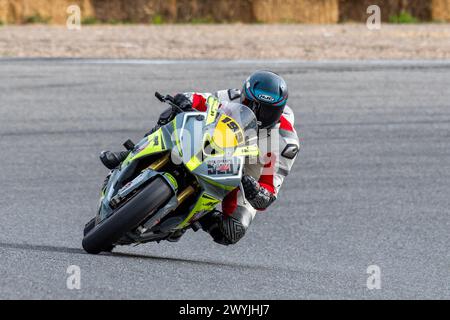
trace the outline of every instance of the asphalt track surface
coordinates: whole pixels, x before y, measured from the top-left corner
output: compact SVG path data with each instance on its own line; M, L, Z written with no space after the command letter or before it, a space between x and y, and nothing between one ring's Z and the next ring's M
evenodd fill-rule
M450 298L450 62L335 62L317 63L295 62L176 62L76 60L29 60L3 59L0 65L0 298L208 299L351 299ZM259 215L245 238L233 247L222 247L212 242L207 234L190 232L177 244L162 243L120 248L114 253L96 256L85 254L81 248L83 226L94 214L98 202L99 188L108 171L99 164L98 155L103 148L117 150L128 137L137 140L153 125L163 106L152 97L155 90L172 93L189 90L210 91L228 87L238 87L250 72L260 68L270 68L283 74L290 85L290 104L296 112L296 127L302 138L301 154L276 203L268 212ZM74 264L81 268L81 290L67 290L67 267ZM366 283L370 264L381 267L381 290L367 290Z

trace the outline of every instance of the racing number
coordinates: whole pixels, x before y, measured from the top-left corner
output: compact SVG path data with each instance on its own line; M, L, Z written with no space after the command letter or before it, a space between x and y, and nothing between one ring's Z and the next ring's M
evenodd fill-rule
M222 121L224 123L235 133L238 143L241 144L243 141L243 136L242 131L241 131L239 126L233 119L229 117L225 117Z

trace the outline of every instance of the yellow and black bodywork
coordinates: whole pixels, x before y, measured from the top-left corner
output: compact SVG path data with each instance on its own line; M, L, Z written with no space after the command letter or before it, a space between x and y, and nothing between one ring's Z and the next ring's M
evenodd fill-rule
M121 200L156 175L163 177L174 191L174 196L166 205L157 212L152 214L142 225L139 232L132 231L126 236L139 243L160 240L179 230L190 228L191 224L210 212L223 200L228 193L240 186L245 158L258 156L258 151L256 133L257 123L252 111L246 107L238 104L222 106L216 98L212 97L207 100L208 108L206 112L191 112L179 114L169 123L145 138L135 147L120 167L112 173L110 180L102 195L98 219L104 219L113 214L114 208L111 203L119 205Z

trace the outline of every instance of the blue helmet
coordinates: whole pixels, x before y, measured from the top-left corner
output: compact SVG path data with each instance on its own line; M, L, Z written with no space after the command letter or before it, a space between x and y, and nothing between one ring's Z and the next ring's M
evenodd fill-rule
M275 73L268 71L257 71L248 78L244 84L241 95L241 103L252 109L260 123L260 128L270 128L280 121L280 119L286 105L288 98L288 88L286 83L282 77Z

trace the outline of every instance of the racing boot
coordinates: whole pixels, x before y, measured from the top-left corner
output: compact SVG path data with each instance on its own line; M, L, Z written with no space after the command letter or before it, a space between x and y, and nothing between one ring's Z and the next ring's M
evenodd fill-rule
M104 166L109 169L112 170L118 167L127 157L130 151L124 151L115 153L110 151L103 151L100 155L100 159Z
M222 232L220 227L223 223L224 217L222 212L215 210L201 218L199 222L202 228L202 230L210 234L214 241L219 244L228 246L228 245L232 244Z
M203 230L210 234L215 242L222 245L226 245L226 246L235 244L241 240L245 235L248 228L252 220L252 215L250 211L245 208L241 207L234 212L232 216L228 216L219 211L214 211L200 219L199 222Z

